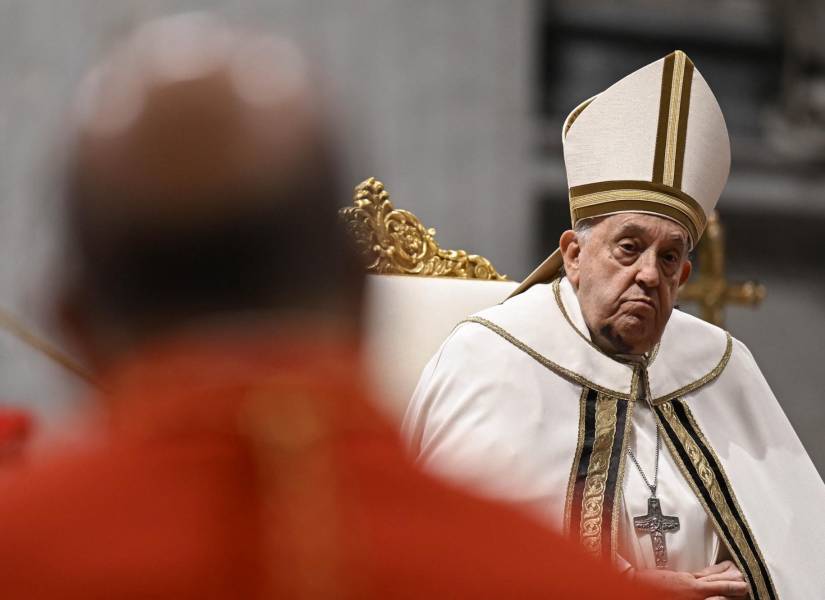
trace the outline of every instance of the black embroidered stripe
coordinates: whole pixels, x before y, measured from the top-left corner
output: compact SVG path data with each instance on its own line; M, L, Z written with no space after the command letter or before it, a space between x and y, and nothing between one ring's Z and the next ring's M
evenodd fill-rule
M699 449L700 449L713 472L719 487L732 515L738 524L758 566L772 600L776 600L776 594L767 567L761 559L755 542L742 514L737 509L737 505L734 500L732 491L727 484L727 480L715 456L704 443L702 438L695 429L692 421L687 415L688 410L683 400L675 400L673 403L674 413Z
M583 497L584 489L595 439L595 412L598 393L594 390L588 389L585 405L584 431L581 454L576 472L576 478L571 506L570 521L570 532L577 540L580 535Z
M702 496L704 502L718 526L720 531L726 538L728 547L737 554L737 561L745 571L748 581L754 581L753 575L741 550L736 544L731 533L714 503L709 492L704 485L689 456L662 411L660 405L654 408L658 415L660 424L676 450L683 465L693 480L696 487Z

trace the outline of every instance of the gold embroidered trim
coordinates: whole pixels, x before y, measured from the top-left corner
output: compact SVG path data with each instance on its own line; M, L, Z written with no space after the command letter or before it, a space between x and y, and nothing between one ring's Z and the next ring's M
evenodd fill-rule
M479 317L470 317L458 323L456 327L464 323L476 323L489 329L527 354L532 358L550 370L580 385L588 387L600 393L624 400L633 400L632 381L630 393L624 393L601 386L591 381L585 377L561 366L547 358L499 326L486 319ZM732 336L726 332L727 339L725 352L719 362L711 371L701 378L674 391L651 401L652 405L656 406L685 395L713 381L720 376L729 362L732 351Z
M682 96L682 87L684 79L685 61L685 55L681 52L675 52L674 64L667 129L663 183L673 186L677 149L677 144L683 141L677 138Z
M575 108L570 114L567 118L564 124L563 131L563 138L567 138L566 137L569 131L575 121L586 108L595 100L597 96L594 96L584 101Z
M611 559L615 561L618 551L618 539L619 519L622 512L623 500L623 483L625 474L627 451L631 432L633 428L632 421L636 398L638 398L638 390L640 379L640 367L634 368L633 379L631 385L631 399L627 404L624 433L622 442L620 459L616 482L616 490L612 515L611 532Z
M771 576L757 539L749 525L739 504L730 481L722 468L722 464L715 451L698 425L692 413L686 403L682 402L685 413L692 429L713 458L728 489L735 509L742 518L743 524L751 539L756 550L756 554L761 564L765 565L768 572L768 580L771 587L774 587Z
M745 570L736 552L734 552L729 543L719 524L712 514L710 509L695 482L692 476L687 469L670 437L662 430L662 437L675 464L686 482L690 486L709 519L717 535L721 542L727 549L728 553L732 559L737 565L738 569L744 574ZM658 413L654 410L654 417L656 418L659 428L663 429ZM671 417L672 415L672 406L671 408Z
M732 336L726 331L726 349L718 364L711 371L701 378L677 390L659 398L652 400L652 404L655 406L668 402L678 397L681 397L713 381L721 375L728 363L732 353Z
M602 525L607 478L617 424L617 399L599 393L597 397L595 413L595 433L593 447L584 486L580 532L580 540L586 551L596 556L601 556L602 536Z
M632 190L658 192L679 201L698 214L704 215L704 209L694 198L682 190L678 189L673 186L664 184L660 182L653 182L645 180L608 180L579 185L569 188L569 196L574 199L598 193L619 190Z
M692 62L683 55L685 62L683 74L683 79L681 93L681 104L679 117L676 134L677 138L677 143L674 162L673 186L678 189L682 188L683 173L686 144L688 119L690 112L690 104L691 92L694 68Z
M652 177L652 181L666 184L681 189L687 133L687 125L690 109L690 99L694 68L693 64L682 51L676 51L665 58L663 64L657 129Z
M560 283L561 278L557 277L552 283L552 287L556 302L560 311L565 319L571 327L587 344L600 353L609 357L606 353L583 334L573 322L568 313L561 298Z
M663 435L665 439L675 463L677 464L705 510L720 538L726 545L740 570L744 573L743 566L737 557L742 554L755 580L750 582L756 588L757 598L770 598L768 591L755 556L751 552L743 533L724 498L712 469L699 448L674 413L672 403L668 401L659 407L662 414L675 434L701 480L703 486L710 496L714 506L731 535L739 553L733 552L728 543L727 538L705 501L693 478L687 470L679 454L668 435Z
M585 423L586 401L589 390L587 387L583 387L579 402L579 416L578 437L576 450L569 477L567 491L564 515L564 527L563 531L570 535L571 533L571 518L574 490L577 478L579 463L580 463L583 449L585 429Z
M707 220L701 209L697 210L681 198L659 190L631 189L616 189L602 191L579 196L570 196L570 207L576 223L580 220L613 212L623 212L646 211L665 215L676 220L686 228L694 245L698 240L705 228Z
M466 323L476 323L489 329L527 354L532 358L547 368L561 376L580 385L588 387L600 393L612 396L618 399L626 400L630 400L630 394L620 392L603 387L572 371L561 366L545 357L541 354L526 344L515 337L504 329L488 320L480 317L470 317L457 324L460 325Z
M663 181L668 122L671 101L670 97L672 90L672 86L675 58L675 52L664 58L660 90L659 112L657 122L657 128L652 180L660 183Z

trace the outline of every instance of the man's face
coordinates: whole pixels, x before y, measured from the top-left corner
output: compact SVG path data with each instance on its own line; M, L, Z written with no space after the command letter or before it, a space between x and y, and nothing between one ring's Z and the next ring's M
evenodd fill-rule
M603 349L611 353L642 354L651 350L660 339L673 308L678 289L690 274L691 266L687 256L689 245L687 233L680 225L669 219L645 214L629 213L606 217L593 226L583 238L571 230L562 235L561 244L566 274L576 289L582 312L594 342Z

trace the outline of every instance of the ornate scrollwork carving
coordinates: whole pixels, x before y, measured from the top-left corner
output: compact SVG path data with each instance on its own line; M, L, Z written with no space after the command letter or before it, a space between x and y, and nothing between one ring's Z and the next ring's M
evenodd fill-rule
M506 276L499 274L487 258L467 253L463 250L442 250L435 239L435 229L425 227L415 215L408 211L394 208L383 184L374 178L369 178L354 188L353 206L340 209L340 215L344 220L359 249L368 261L367 271L380 274L398 274L490 280L507 280Z

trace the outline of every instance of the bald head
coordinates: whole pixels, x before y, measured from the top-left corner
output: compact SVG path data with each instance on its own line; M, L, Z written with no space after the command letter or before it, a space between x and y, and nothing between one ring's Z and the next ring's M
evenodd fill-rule
M321 310L354 318L360 287L360 271L338 225L335 209L340 192L336 159L305 60L290 42L279 38L250 35L228 27L204 15L185 15L155 22L141 28L83 81L77 99L66 195L77 275L76 288L84 290L82 303L125 328L154 332L206 314L254 310Z

